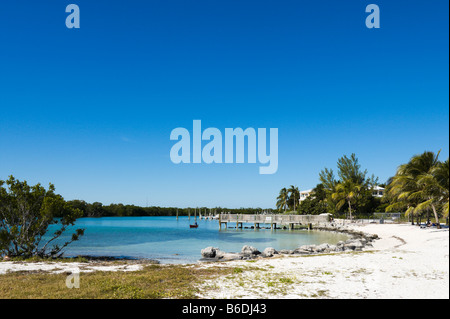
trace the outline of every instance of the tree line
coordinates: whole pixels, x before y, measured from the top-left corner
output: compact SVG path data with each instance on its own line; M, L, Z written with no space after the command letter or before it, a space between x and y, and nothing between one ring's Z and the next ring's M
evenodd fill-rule
M264 210L261 208L238 208L240 209L233 208L217 207L213 208L203 207L189 207L185 208L152 206L146 207L120 203L116 204L104 205L99 202L88 203L83 200L71 200L67 202L73 207L80 210L83 217L123 217L130 216L128 217L163 216L185 216L197 214L207 215L210 214L215 215L224 212L247 214L254 214L259 213ZM272 211L272 209L263 209L266 211Z

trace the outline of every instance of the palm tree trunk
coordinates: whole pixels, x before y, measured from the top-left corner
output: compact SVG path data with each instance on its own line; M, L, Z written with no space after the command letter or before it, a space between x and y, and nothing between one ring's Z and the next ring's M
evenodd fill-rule
M352 215L351 204L349 200L348 202L349 208L350 220L352 220Z
M432 208L436 221L437 228L440 229L441 227L439 222L439 218L435 207L433 203L432 206L431 204Z
M411 225L414 225L414 216L413 212L409 212L408 216L408 220L411 219ZM410 207L411 206L407 205L407 209L406 212L408 212Z

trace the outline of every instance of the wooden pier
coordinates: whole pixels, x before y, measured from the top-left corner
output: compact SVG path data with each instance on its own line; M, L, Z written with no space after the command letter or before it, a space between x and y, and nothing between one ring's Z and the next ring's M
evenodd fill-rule
M282 215L252 214L233 214L223 213L219 215L219 228L221 229L223 224L228 228L228 223L236 224L236 228L243 228L243 223L248 223L253 224L254 229L259 229L261 224L270 224L270 229L274 229L278 226L286 226L290 229L293 229L297 225L306 225L310 229L314 225L326 224L329 223L330 219L329 215Z

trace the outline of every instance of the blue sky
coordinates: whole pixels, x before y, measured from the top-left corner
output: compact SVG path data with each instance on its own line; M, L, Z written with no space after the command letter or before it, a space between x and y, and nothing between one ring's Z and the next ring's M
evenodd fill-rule
M191 206L274 207L279 189L292 184L302 189L313 188L318 182L318 174L323 167L335 168L337 159L355 152L363 168L379 177L382 182L395 173L396 167L418 152L441 150L441 159L447 158L449 151L448 1L297 1L206 0L202 1L154 0L142 1L28 0L0 2L0 180L11 174L30 183L55 184L57 191L67 199L82 199L93 202L187 207ZM201 164L175 165L170 161L169 152L174 142L169 139L171 129L184 127L192 131L192 122L200 118L203 128L216 127L223 132L226 127L278 128L279 142L278 172L272 175L258 175L259 164ZM378 4L381 12L381 29L368 29L365 25L365 6L371 3ZM81 29L67 29L65 6L74 2L80 7Z

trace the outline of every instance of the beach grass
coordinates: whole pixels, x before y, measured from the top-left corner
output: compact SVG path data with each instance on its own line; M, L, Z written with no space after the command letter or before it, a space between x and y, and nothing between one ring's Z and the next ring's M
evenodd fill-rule
M221 267L217 268L202 268L183 265L148 265L141 270L132 272L108 271L83 272L79 274L80 288L67 288L66 280L70 273L64 273L58 274L42 272L12 272L0 276L0 298L5 299L114 299L151 299L174 298L191 299L196 298L198 291L197 285L208 279L218 276L228 275L233 272L232 268Z

